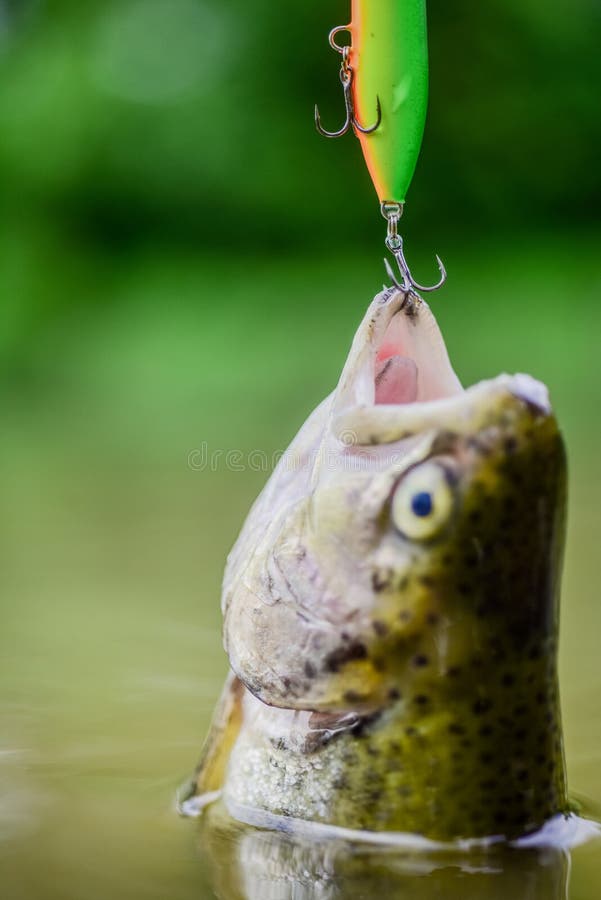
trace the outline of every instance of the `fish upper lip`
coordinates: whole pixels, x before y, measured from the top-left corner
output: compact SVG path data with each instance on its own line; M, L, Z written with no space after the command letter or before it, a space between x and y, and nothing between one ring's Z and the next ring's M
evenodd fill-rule
M501 415L501 407L509 405L518 416L523 413L537 417L550 416L552 412L546 387L527 374L503 375L481 381L464 390L454 373L441 332L426 302L420 299L408 305L406 296L399 292L387 290L377 296L369 308L358 330L333 398L331 421L334 437L348 443L344 436L352 435L352 444L365 447L391 443L429 431L449 429L464 433L494 424L495 416ZM388 386L378 397L379 380L389 356L397 361ZM410 398L409 382L402 380L394 383L394 377L404 379L402 360L413 362L415 368L406 367L408 379L417 375L417 392Z

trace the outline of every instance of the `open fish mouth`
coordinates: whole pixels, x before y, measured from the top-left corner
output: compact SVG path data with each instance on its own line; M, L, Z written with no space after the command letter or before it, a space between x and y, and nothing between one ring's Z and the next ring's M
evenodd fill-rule
M467 433L487 427L503 405L522 410L530 415L545 417L552 413L546 386L526 374L501 375L464 389L452 367L442 334L426 302L393 289L379 294L370 307L357 333L334 398L332 423L334 434L347 443L355 443L363 446L392 443L429 430L447 428L460 433Z

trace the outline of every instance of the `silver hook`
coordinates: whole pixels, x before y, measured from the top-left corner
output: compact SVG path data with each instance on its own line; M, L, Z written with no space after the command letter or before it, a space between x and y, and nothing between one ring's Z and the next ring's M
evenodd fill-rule
M337 138L343 136L352 128L363 134L371 134L377 130L381 123L382 117L380 99L376 97L377 105L377 121L373 126L365 127L360 124L355 114L352 93L353 69L349 62L351 48L347 46L342 47L336 43L335 39L337 32L350 30L350 26L337 26L329 33L329 42L332 47L343 56L340 72L340 80L343 88L346 118L344 124L338 131L330 132L324 129L321 122L318 104L315 105L315 122L317 130L321 135L330 138Z
M397 289L405 293L420 291L427 293L434 291L441 287L447 280L447 274L444 264L437 254L436 259L441 277L437 283L431 286L421 285L414 280L404 254L403 239L398 233L398 224L403 212L403 205L386 201L381 204L382 214L388 223L388 232L385 244L395 258L401 274L401 281L396 277L388 260L384 260L386 270L388 275Z

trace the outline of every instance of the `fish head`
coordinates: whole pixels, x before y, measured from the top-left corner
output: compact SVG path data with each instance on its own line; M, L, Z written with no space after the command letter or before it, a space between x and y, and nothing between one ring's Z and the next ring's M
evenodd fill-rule
M359 328L336 390L313 414L289 448L251 512L227 565L224 587L225 643L233 670L257 698L276 707L340 714L378 710L408 694L428 700L432 692L456 691L458 681L491 676L499 669L543 656L556 639L558 579L563 539L565 464L563 445L544 385L525 375L502 375L464 390L452 370L440 331L427 305L392 290L376 297Z

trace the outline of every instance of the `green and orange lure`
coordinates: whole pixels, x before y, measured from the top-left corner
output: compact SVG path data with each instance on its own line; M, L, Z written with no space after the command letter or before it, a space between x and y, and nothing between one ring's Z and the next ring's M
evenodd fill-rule
M352 24L334 28L329 35L330 44L342 57L340 76L345 98L346 120L338 131L330 132L323 129L317 105L315 109L315 120L318 131L326 137L340 137L352 128L360 141L365 160L380 201L382 213L388 222L387 246L397 261L401 274L400 283L386 262L388 273L397 287L406 292L435 290L446 281L446 270L437 256L441 277L437 284L427 287L415 282L405 260L402 239L398 233L398 225L420 152L425 124L428 95L428 56L425 0L352 0ZM337 43L337 34L347 31L351 36L350 46Z

